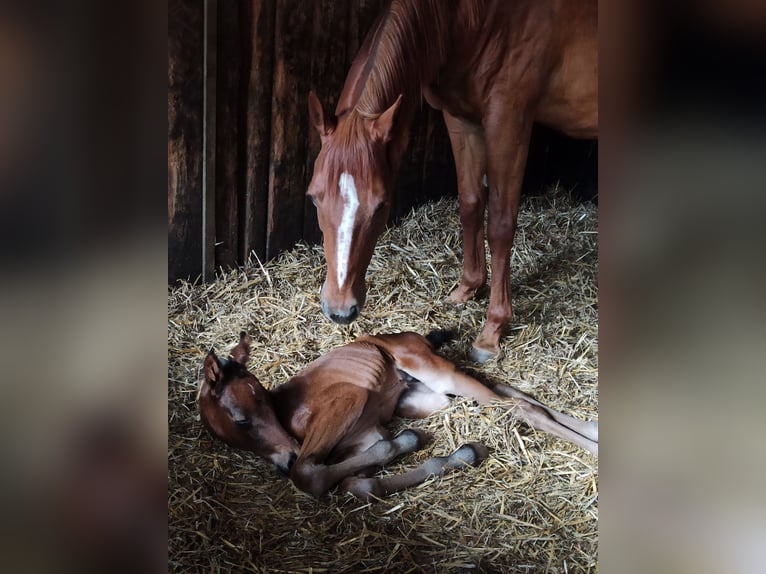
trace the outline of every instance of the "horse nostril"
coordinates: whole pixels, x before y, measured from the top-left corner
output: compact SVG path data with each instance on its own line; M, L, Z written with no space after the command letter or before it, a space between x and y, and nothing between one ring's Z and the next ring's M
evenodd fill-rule
M252 421L248 418L244 419L236 420L235 423L239 428L247 429L251 428L252 424Z
M358 308L357 305L352 305L349 310L348 319L349 323L350 322L357 318L359 314Z
M358 311L353 314L342 315L340 314L334 313L330 315L330 319L335 323L344 325L349 324L357 317Z

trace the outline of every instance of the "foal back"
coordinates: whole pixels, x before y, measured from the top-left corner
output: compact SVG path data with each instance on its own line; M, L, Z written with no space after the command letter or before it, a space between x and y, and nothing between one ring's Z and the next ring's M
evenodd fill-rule
M389 436L385 426L392 418L400 396L405 388L396 370L393 359L371 343L355 341L321 356L289 380L272 391L274 407L279 421L286 430L304 444L303 451L310 453L312 457L326 458L330 462L343 459L350 453L364 450L376 441ZM327 440L331 434L335 440Z

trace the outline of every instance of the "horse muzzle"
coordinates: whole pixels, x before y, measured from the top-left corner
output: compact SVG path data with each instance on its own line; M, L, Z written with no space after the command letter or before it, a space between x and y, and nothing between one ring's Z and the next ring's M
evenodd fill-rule
M336 324L347 325L353 322L359 315L364 301L359 299L353 295L344 297L340 303L335 302L331 302L327 296L325 286L323 286L321 296L321 308L324 315Z
M352 305L346 309L341 309L332 311L323 304L322 309L325 316L335 323L343 325L351 324L359 315L359 310L357 305Z

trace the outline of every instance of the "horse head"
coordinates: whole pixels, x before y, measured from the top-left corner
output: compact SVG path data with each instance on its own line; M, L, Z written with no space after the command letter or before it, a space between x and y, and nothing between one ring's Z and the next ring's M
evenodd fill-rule
M402 100L401 95L388 109L377 115L367 117L354 108L337 116L327 114L312 91L309 95L309 113L311 120L321 139L321 149L315 161L313 174L308 191L308 196L316 207L319 225L322 231L327 270L321 293L321 308L326 317L339 324L350 324L358 315L364 304L366 296L365 275L378 238L384 229L389 215L391 194L399 161L392 130L394 118Z
M300 448L296 440L287 433L277 419L269 394L254 375L247 370L246 365L249 358L251 338L242 331L239 343L233 348L229 359L219 359L212 349L205 358L201 372L202 385L199 402L201 420L211 433L232 447L248 450L273 463L281 473L287 476Z

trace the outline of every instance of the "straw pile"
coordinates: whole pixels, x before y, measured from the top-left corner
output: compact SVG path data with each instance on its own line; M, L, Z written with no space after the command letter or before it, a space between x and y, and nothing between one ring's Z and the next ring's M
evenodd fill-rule
M597 461L586 451L517 423L509 412L494 406L481 408L466 399L456 399L450 408L422 421L393 421L393 430L409 426L424 429L433 439L425 451L406 456L383 471L396 473L431 456L447 454L465 442L480 441L490 447L491 455L480 468L457 471L373 504L361 503L349 495L334 493L317 502L277 475L271 465L216 441L202 428L195 403L199 365L210 346L226 356L243 328L255 339L249 367L267 388L280 384L319 355L366 332L414 330L423 333L435 328L457 328L459 337L440 352L483 381L507 381L554 408L585 419L597 419L597 206L579 203L558 189L523 200L512 260L513 322L501 342L505 356L480 367L467 362L467 353L484 320L488 294L458 307L442 302L460 280L462 255L456 200L446 199L420 208L380 239L368 273L368 302L359 320L347 327L332 324L321 315L318 294L325 273L321 246L300 246L263 267L255 260L244 269L223 273L210 285L180 284L169 290L169 569L178 572L456 572L471 569L481 572L585 572L597 570Z

